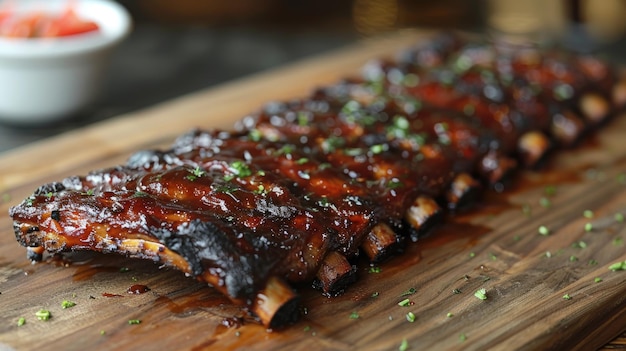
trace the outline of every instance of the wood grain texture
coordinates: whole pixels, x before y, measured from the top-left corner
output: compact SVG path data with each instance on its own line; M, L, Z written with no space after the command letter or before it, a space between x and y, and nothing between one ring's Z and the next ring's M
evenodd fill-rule
M74 253L33 265L25 259L25 250L15 242L9 216L0 216L0 349L6 346L19 350L51 349L70 350L199 350L208 349L231 350L396 350L405 339L410 350L524 350L547 349L587 350L601 348L626 330L626 272L611 272L608 265L625 259L626 224L614 219L617 213L626 214L626 148L622 145L626 132L626 117L616 119L581 147L561 152L551 158L543 170L521 172L504 193L487 192L474 209L455 214L428 237L408 246L404 254L381 264L379 273L370 272L370 266L359 264L359 281L338 298L326 298L306 286L296 287L303 298L304 318L286 330L270 332L249 320L223 296L176 271L159 268L152 263L112 255ZM4 194L0 213L27 196L41 183L119 163L137 149L169 145L177 135L195 126L229 128L233 122L266 102L302 96L319 84L328 84L356 71L369 58L388 55L422 37L420 33L408 32L363 43L355 47L202 92L0 155L0 192ZM126 292L134 284L147 285L151 291L136 295ZM52 311L51 320L38 321L34 313L42 308ZM474 291L486 289L487 300L475 298ZM71 300L77 305L63 310L61 301ZM538 226L547 226L550 235L539 235ZM415 313L415 322L406 321L407 312ZM582 216L585 210L593 211L593 219ZM24 317L27 324L17 327L18 318ZM397 304L407 297L410 302L406 307ZM131 319L141 319L141 324L128 324Z
M625 332L612 341L605 345L600 349L601 351L616 350L622 350L626 349L626 332Z

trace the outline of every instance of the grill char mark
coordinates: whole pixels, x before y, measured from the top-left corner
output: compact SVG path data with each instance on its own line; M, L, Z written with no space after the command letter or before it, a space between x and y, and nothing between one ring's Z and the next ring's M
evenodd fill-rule
M297 296L285 282L316 281L326 295L338 293L354 280L354 266L349 262L363 252L376 263L402 247L406 237L414 240L441 217L442 208L456 209L474 197L476 189L502 181L518 163L529 167L540 161L554 142L569 146L586 131L599 125L626 101L626 84L617 80L612 68L595 59L525 51L503 56L494 45L468 44L456 36L445 35L407 51L395 61L377 61L367 66L363 78L345 80L333 86L316 90L309 98L271 105L257 114L241 119L235 132L196 130L180 137L170 150L145 150L132 155L126 164L43 185L21 204L10 209L17 241L29 248L29 259L41 260L43 251L89 250L119 253L167 264L208 283L258 316L264 325L274 328L298 318Z

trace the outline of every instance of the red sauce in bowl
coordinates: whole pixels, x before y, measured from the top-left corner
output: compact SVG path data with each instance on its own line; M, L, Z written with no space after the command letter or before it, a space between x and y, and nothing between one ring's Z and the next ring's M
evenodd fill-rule
M53 14L42 11L36 11L24 14L15 12L9 9L0 10L0 37L19 38L42 38L63 37L98 31L100 26L93 21L84 19L79 16L74 9L73 2L70 2L65 10L59 14Z

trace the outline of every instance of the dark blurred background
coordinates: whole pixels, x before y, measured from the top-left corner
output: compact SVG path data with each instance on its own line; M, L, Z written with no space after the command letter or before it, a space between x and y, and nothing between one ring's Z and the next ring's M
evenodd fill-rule
M521 36L540 41L552 41L583 51L597 51L617 62L626 61L626 47L623 36L626 14L626 0L585 1L581 0L440 0L436 1L418 0L207 0L118 0L133 15L134 30L114 54L104 90L99 100L88 109L66 121L52 125L21 128L0 125L0 152L72 129L156 104L191 92L307 57L349 45L363 38L404 28L429 28L456 29Z

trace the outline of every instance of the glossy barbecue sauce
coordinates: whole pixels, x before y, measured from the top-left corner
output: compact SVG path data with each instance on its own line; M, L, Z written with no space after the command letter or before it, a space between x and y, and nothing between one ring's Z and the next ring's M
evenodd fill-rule
M143 294L151 290L148 286L141 284L133 284L127 289L127 293L136 295Z
M22 226L24 242L31 246L41 239L34 236L39 232L63 233L46 247L50 251L78 248L124 253L131 256L151 259L175 266L207 281L231 297L244 300L258 290L268 275L279 272L293 280L309 279L317 262L302 260L288 252L301 253L315 251L308 256L323 255L326 244L323 240L328 231L299 205L299 201L271 180L258 180L253 176L223 179L232 170L223 164L221 170L216 166L201 172L192 167L175 165L170 169L157 172L119 168L95 172L86 177L69 179L64 182L40 188L26 203L22 214L15 213L16 218L22 216L24 223L37 223L37 232L28 224ZM262 184L267 184L268 194L262 194L247 189L253 186L256 190ZM154 241L154 248L137 250L135 245ZM231 209L220 213L216 209ZM51 212L59 213L52 219Z
M127 164L44 185L20 205L11 209L18 239L24 246L42 246L51 252L80 249L120 253L168 264L215 287L237 304L251 306L270 277L282 277L292 282L312 281L328 252L340 252L346 259L358 256L361 244L380 223L391 226L400 236L412 227L410 210L421 195L446 206L453 187L472 187L458 182L458 174L467 173L489 184L501 181L508 168L524 151L518 141L528 132L552 133L556 123L552 115L554 108L581 112L572 104L583 92L611 85L610 80L593 62L496 55L490 47L462 49L459 41L442 39L437 45L409 51L398 63L380 62L369 65L364 78L346 81L318 91L306 99L270 105L262 111L241 120L235 132L195 130L179 138L170 150L142 151L132 156ZM575 74L574 67L584 67L585 74ZM591 123L582 116L577 116L583 126Z

